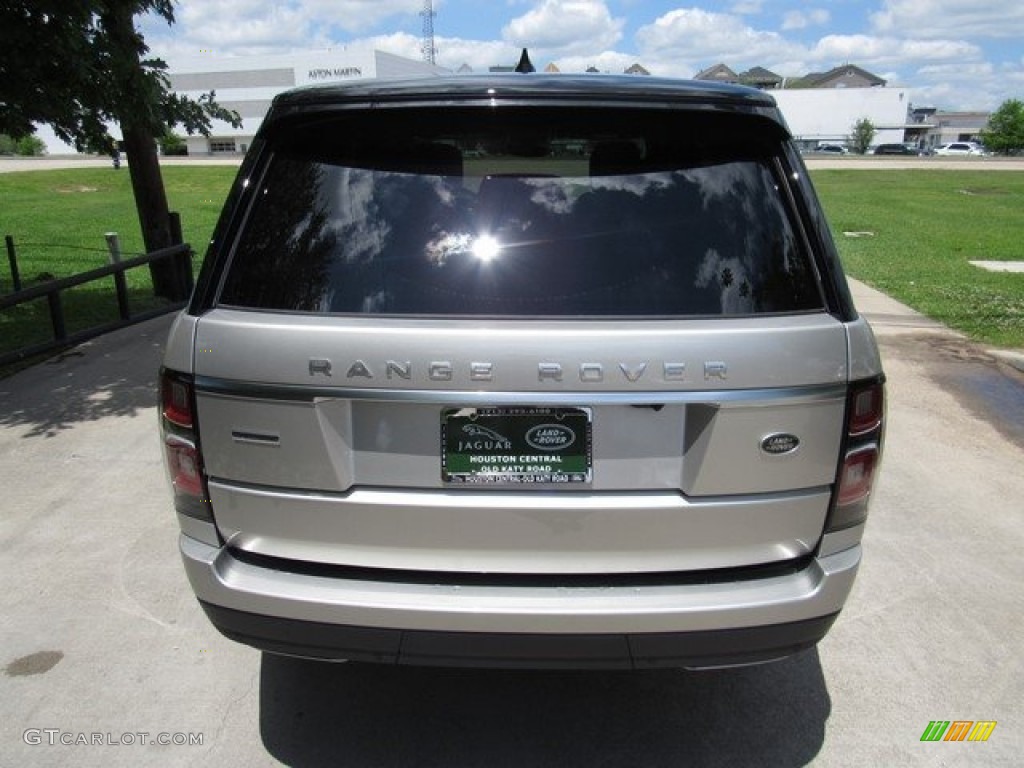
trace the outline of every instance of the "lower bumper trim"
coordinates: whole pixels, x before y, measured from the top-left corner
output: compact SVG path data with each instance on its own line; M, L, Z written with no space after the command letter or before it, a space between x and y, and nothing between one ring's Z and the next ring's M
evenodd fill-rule
M407 665L550 669L645 669L663 667L703 668L752 664L780 659L815 645L827 632L838 614L775 625L681 632L628 634L527 634L429 631L356 627L254 614L199 601L212 623L227 637L270 653L326 660L347 660Z

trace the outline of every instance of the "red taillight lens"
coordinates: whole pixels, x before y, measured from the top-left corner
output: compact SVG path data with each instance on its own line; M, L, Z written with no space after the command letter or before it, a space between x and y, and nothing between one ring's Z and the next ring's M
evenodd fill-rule
M837 470L835 492L825 532L839 530L862 523L866 519L868 506L880 459L884 428L884 384L880 380L854 386L848 396L846 426L840 463Z
M854 392L851 396L848 420L848 433L853 436L861 435L877 429L881 424L884 412L884 386L879 383L865 387Z
M870 494L879 457L878 446L870 445L847 455L840 470L839 485L837 496L837 505L845 506L860 502L866 502Z
M164 445L165 462L174 494L175 508L182 514L213 523L213 518L195 420L195 398L191 377L165 370L161 372L161 429Z
M203 480L200 465L200 459L197 449L193 443L176 435L170 434L165 436L165 449L168 469L175 492L196 497L204 497Z
M163 418L177 426L189 429L193 427L192 399L191 384L182 378L176 377L166 372L161 379L161 401Z

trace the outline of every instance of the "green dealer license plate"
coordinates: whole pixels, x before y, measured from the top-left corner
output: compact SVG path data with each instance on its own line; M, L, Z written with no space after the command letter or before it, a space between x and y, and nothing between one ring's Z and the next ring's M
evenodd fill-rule
M585 483L591 480L591 411L585 408L511 407L445 409L442 414L441 429L442 480L453 483Z

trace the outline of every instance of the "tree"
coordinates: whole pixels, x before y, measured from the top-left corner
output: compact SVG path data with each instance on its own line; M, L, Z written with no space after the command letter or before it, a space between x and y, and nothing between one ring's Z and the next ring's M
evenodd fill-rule
M852 132L848 139L850 145L854 151L861 155L865 154L873 141L876 133L875 126L869 118L865 117L855 122L852 128Z
M176 134L168 132L163 136L158 139L161 154L168 156L184 156L188 154L186 142L182 137Z
M46 147L45 142L35 136L25 136L17 140L15 148L17 154L23 156L41 156L46 154Z
M5 134L0 134L0 155L38 156L46 154L46 147L44 142L36 136L26 136L16 140L10 136Z
M1024 102L1017 99L1010 99L1003 102L990 117L986 129L981 131L980 136L982 142L988 150L999 153L1015 154L1024 150Z
M128 155L133 193L147 252L170 246L172 238L168 206L157 155L156 140L178 124L188 133L209 134L213 118L241 126L238 114L219 107L212 92L194 100L172 93L164 61L145 58L149 48L133 23L135 16L151 12L174 24L173 0L6 0L0 16L0 131L18 138L32 134L37 123L51 124L57 137L74 144L80 151L90 149L113 153L116 145L106 126L113 121L121 125L121 147ZM156 294L178 299L174 265L166 262L151 267Z

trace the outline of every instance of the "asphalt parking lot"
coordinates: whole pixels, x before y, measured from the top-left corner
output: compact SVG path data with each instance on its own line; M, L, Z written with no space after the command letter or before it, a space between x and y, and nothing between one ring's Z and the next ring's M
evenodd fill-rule
M775 664L738 670L623 673L530 673L328 665L267 656L224 639L211 628L191 595L177 556L177 528L161 468L154 401L155 376L169 317L119 331L0 382L0 578L0 666L0 765L561 766L805 765L838 766L1018 766L1024 759L1024 625L1024 376L998 359L861 285L856 298L880 336L890 384L887 452L865 542L865 561L848 606L819 648ZM934 720L997 721L987 742L921 742L923 731Z

